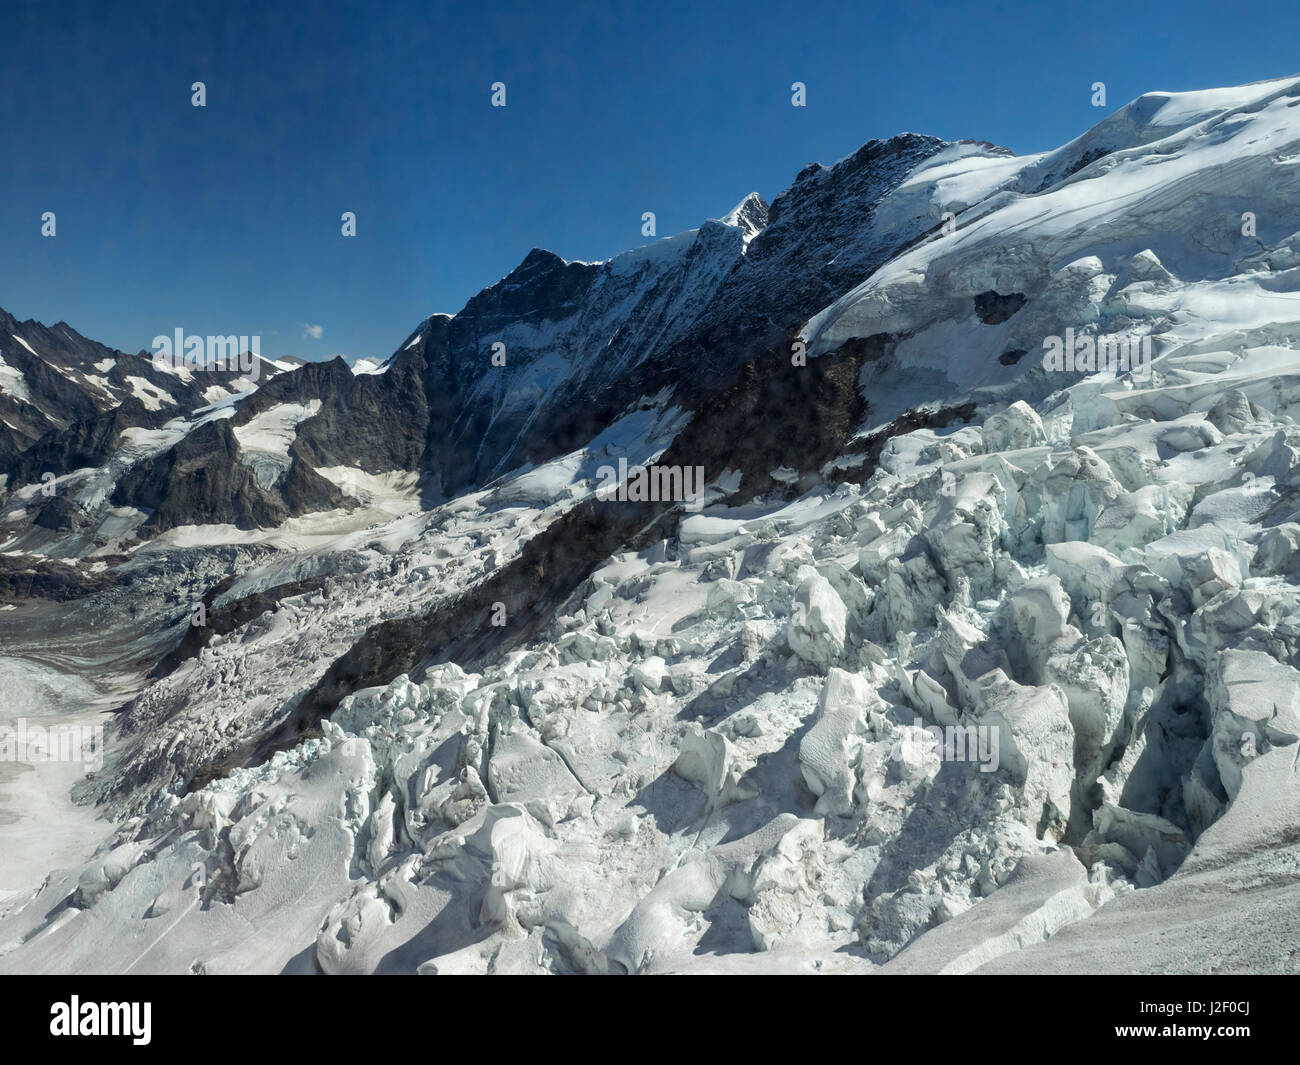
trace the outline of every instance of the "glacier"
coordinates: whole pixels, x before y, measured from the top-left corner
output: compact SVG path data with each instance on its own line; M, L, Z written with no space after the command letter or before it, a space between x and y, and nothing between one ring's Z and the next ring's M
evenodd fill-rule
M39 669L62 711L111 724L105 767L56 789L79 800L51 807L32 790L0 797L0 973L1200 973L1300 971L1300 373L1300 77L1229 89L1143 95L1060 149L1032 156L907 134L804 172L769 206L753 194L721 218L599 265L537 251L458 314L431 316L380 366L297 368L210 401L194 383L154 382L175 409L138 413L55 470L79 520L46 514L37 470L55 461L31 411L0 511L4 583L55 588L41 599L10 592L0 613L0 669ZM704 467L703 507L601 498L602 468ZM1138 338L1150 364L1112 372L1049 369L1044 352L1067 336ZM187 491L183 447L217 439L242 506L222 509ZM9 346L0 344L3 404L53 410ZM53 864L41 860L43 830L74 809ZM132 377L90 413L98 426L131 399ZM506 367L487 364L485 338L505 344Z

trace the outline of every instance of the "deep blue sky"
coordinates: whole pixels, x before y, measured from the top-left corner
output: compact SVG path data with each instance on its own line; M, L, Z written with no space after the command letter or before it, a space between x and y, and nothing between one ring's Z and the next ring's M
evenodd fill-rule
M641 243L641 212L655 210L661 237L723 213L754 188L770 200L809 161L833 162L869 139L905 130L994 141L1020 153L1055 147L1103 117L1089 102L1092 81L1107 82L1109 111L1145 91L1203 88L1300 73L1300 4L1290 3L1026 3L710 2L603 3L493 0L447 3L69 3L0 3L0 305L22 319L61 320L114 347L139 351L161 332L261 334L264 355L384 357L431 311L457 311L473 293L508 273L534 245L577 259L600 259ZM339 215L357 212L358 237L341 237ZM507 83L507 108L490 107L490 84ZM57 237L39 236L43 211L57 212ZM789 86L807 83L808 107L791 107ZM207 85L207 107L192 108L190 85Z

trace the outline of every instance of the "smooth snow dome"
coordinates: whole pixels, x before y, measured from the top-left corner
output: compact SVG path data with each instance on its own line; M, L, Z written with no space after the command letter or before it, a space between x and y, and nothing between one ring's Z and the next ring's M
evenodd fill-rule
M585 266L537 251L457 320L427 318L391 358L196 390L185 403L126 376L154 420L73 449L50 498L29 477L4 502L0 556L14 580L51 581L54 594L0 613L0 673L71 720L108 726L102 772L0 772L0 972L432 974L879 973L1297 973L1300 913L1300 152L1300 78L1229 89L1142 95L1059 149L1020 158L992 145L905 136L803 173L773 214L752 195L721 219ZM596 486L617 465L702 468L704 506L603 500ZM1149 338L1149 364L1049 366L1050 338ZM700 359L743 336L739 315L772 325L728 374L695 374ZM775 321L777 298L798 284L782 254L805 238L812 293L794 321ZM230 429L242 454L223 467L187 447ZM507 440L475 480L449 485L500 427ZM456 366L458 327L483 358ZM795 334L807 341L809 365L785 364ZM504 342L509 376L486 353Z

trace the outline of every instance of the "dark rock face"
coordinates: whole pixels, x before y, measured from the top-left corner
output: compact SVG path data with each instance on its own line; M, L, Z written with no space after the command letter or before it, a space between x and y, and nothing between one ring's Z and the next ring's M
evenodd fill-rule
M238 462L239 446L227 421L219 420L205 424L181 440L176 446L135 466L120 481L113 496L113 503L154 510L144 525L157 533L191 521L230 523L245 529L256 528L259 522L272 523L285 516L257 485L253 473Z
M227 418L206 422L171 448L134 466L119 482L112 498L115 504L154 510L142 527L151 532L162 532L179 525L227 523L244 530L276 525L289 516L289 508L280 491L265 491L258 485L252 469L240 461L240 449ZM299 501L306 499L334 506L344 506L344 495L313 471L300 469L296 460L284 476Z
M272 379L239 405L233 424L240 425L281 403L322 402L320 412L299 424L290 455L315 468L342 465L359 467L371 473L418 469L424 446L425 427L428 420L427 401L418 375L410 364L395 365L383 375L354 375L344 360L336 358L326 363L310 363Z
M123 430L134 427L155 427L161 423L157 412L148 411L135 397L128 397L112 409L96 413L66 428L50 430L15 459L15 480L11 486L39 481L46 471L58 474L86 467L96 467L105 463L117 447Z
M35 524L41 527L55 531L78 531L90 524L90 518L78 504L66 497L57 495L43 505L34 520Z
M295 455L285 473L276 483L273 490L279 496L288 515L297 515L342 507L352 509L357 503L345 494L335 485L322 476L304 460Z
M771 471L781 468L809 474L838 454L865 416L867 405L856 386L861 367L884 352L892 338L883 336L851 340L836 353L809 360L805 366L792 364L785 341L739 368L729 385L703 404L689 425L676 438L659 461L666 465L703 466L708 479L730 469L742 473L736 499L771 493L798 493L797 482L785 485L770 478Z
M982 323L989 325L1001 324L1013 316L1025 303L1027 298L1024 294L1015 292L1003 295L992 290L974 296L974 305L975 313Z
M766 334L768 344L864 280L887 258L931 225L931 219L913 219L898 230L876 230L876 208L917 166L945 147L945 142L933 137L904 134L885 140L873 140L833 167L812 164L801 172L793 185L773 200L766 228L753 239L744 269L730 277L714 317L715 321L742 314L758 318L745 332L754 338Z
M12 558L0 556L0 600L21 602L36 599L68 600L80 598L102 590L112 583L113 577L106 571L88 573L69 562L51 559Z

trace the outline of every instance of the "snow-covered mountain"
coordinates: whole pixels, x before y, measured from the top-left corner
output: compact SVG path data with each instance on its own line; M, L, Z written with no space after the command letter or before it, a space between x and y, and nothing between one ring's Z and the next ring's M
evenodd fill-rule
M197 372L185 380L56 328L0 317L0 402L8 478L0 518L0 669L35 695L9 715L110 727L105 763L93 773L22 765L0 807L0 972L1296 971L1300 720L1300 375L1300 77L1228 89L1142 96L1059 150L1022 158L990 145L903 134L802 172L769 206L753 193L720 219L594 265L537 250L457 314L428 317L383 365L310 364L266 375L253 390ZM698 497L608 499L597 489L619 467L702 472Z

